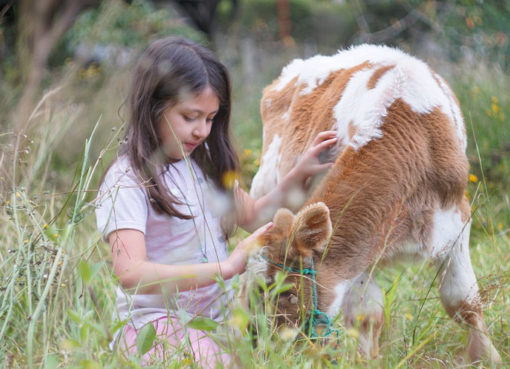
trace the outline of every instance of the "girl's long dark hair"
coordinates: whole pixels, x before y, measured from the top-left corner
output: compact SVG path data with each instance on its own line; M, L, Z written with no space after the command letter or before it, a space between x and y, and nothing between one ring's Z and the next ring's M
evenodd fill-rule
M153 42L141 56L136 68L129 96L129 113L127 133L127 142L118 153L127 155L135 173L144 182L151 205L156 211L184 219L192 218L179 212L174 206L179 202L171 194L160 174L164 165L170 162L164 155L157 132L157 126L165 109L178 102L184 97L200 93L209 85L219 98L219 109L213 120L211 131L205 143L196 148L191 155L203 171L207 177L211 179L220 190L228 191L223 181L224 175L228 172L238 172L239 162L230 140L231 87L227 69L209 49L182 38L169 37Z

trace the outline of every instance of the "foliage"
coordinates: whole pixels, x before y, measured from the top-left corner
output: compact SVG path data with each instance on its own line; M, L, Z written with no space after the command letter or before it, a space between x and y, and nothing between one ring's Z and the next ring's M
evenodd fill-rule
M350 0L342 2L327 1L289 0L291 31L291 35L297 43L305 42L316 45L320 50L326 46L334 50L355 43L366 42L372 36L377 35L376 42L394 45L408 44L416 45L431 38L443 48L452 60L458 61L467 56L495 61L506 70L509 66L510 46L510 0L499 1L469 0L456 1L442 0L401 0L397 1L385 0ZM276 2L272 0L250 0L242 3L239 18L234 26L244 35L248 34L261 40L274 40L278 38L278 23ZM231 19L226 17L228 8L224 5L220 10L220 24L224 30L231 26Z
M467 50L472 50L477 57L495 62L506 69L510 66L510 42L509 38L510 32L510 0L496 1L487 1L464 0L453 3L444 2L441 7L437 6L431 15L435 20L444 17L442 21L445 42L452 45L463 46L449 49L451 54L455 59L461 58ZM420 6L429 9L434 9L431 0L426 1L420 1Z
M103 1L100 6L85 13L80 18L68 33L63 41L66 46L67 54L72 54L79 46L84 44L90 47L97 45L124 47L131 49L136 49L146 45L148 40L171 35L186 37L196 41L203 41L204 37L198 32L189 27L181 17L170 7L157 9L150 1L136 0L129 5L122 1L116 0L113 1Z
M349 6L345 4L339 4L329 1L289 0L291 36L298 42L310 40L324 46L332 46L336 48L347 43L350 38L355 31L355 23ZM234 22L228 17L230 9L224 5L219 7L219 24L224 31L233 27L239 27L242 35L254 37L262 41L273 40L278 38L277 6L275 0L251 0L241 2L239 16Z

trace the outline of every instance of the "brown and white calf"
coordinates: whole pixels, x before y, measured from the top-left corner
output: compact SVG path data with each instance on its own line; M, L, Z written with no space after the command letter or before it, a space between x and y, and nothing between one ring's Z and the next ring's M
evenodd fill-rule
M257 198L270 191L293 166L320 131L335 129L338 133L338 144L324 155L324 159L336 162L325 175L315 179L308 193L288 192L295 210L302 209L295 217L289 210L280 210L274 218L275 227L261 238L266 259L296 268L309 268L313 258L317 274L318 308L332 318L342 310L346 326L360 326L360 350L368 356L378 355L378 339L383 322L383 295L372 276L373 267L384 266L398 259L418 260L431 259L440 268L439 287L441 302L451 317L469 328L468 354L473 361L484 357L499 362L499 356L488 335L475 276L469 256L470 206L465 194L468 174L465 127L457 100L446 82L425 63L399 50L382 46L362 45L330 56L316 56L306 60L295 60L284 68L280 77L264 90L261 105L263 128L263 150L260 169L253 180L251 195ZM294 288L281 296L278 309L288 322L299 324L304 312L310 310L312 285L309 279L289 272ZM269 279L280 267L266 262L266 272Z

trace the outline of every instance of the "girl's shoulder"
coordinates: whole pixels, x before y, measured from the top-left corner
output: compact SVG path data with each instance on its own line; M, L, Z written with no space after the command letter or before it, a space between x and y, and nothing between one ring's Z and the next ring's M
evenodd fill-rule
M116 158L107 170L107 171L102 182L102 186L111 187L117 185L130 185L141 184L139 179L136 173L131 164L129 159L125 154Z

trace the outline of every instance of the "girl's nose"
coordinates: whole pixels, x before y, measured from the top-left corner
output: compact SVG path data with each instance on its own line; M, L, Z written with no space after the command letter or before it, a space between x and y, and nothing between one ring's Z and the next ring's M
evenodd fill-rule
M205 138L208 134L208 130L207 121L205 118L204 120L200 120L196 127L194 129L192 133L195 137L200 138Z

